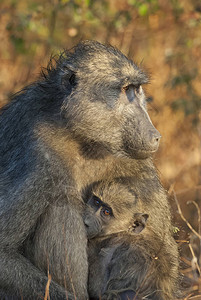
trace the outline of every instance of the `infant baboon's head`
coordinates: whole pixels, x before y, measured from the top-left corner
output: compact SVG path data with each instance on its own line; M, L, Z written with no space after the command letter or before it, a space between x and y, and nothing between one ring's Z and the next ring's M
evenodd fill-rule
M137 196L127 185L114 182L106 183L108 182L99 182L93 186L91 194L86 201L86 207L84 215L84 221L87 231L88 238L91 238L99 236L105 236L120 232L127 232L131 234L138 234L145 228L146 222L148 218L148 214L137 211Z

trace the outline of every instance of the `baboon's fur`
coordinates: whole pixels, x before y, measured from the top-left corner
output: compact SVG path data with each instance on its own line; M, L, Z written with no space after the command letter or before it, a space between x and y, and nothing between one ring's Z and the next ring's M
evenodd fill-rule
M158 219L164 218L161 207L168 206L167 199L150 157L153 152L157 150L159 135L150 120L145 108L145 97L140 85L147 82L147 77L136 65L115 48L92 41L87 41L79 44L70 51L65 51L47 70L37 82L27 87L15 96L12 102L2 109L0 115L0 265L0 285L1 293L13 294L15 298L34 299L44 294L47 278L48 267L52 276L49 292L52 299L66 299L65 289L69 290L68 299L74 299L73 293L81 300L87 298L88 265L87 260L87 238L82 218L83 206L81 191L88 185L95 181L128 176L135 178L143 192L144 203L155 201L158 205L157 210L162 212Z
M102 200L100 209L96 210L95 197L88 198L86 210L84 214L84 219L87 226L87 230L92 238L89 241L89 285L88 289L90 297L94 299L117 299L120 292L125 296L127 292L133 291L133 298L140 299L165 300L175 299L180 295L178 267L178 253L176 244L172 236L173 231L169 216L170 216L169 210L165 202L161 201L159 205L156 197L151 201L145 202L140 198L144 196L143 185L139 182L133 181L130 179L123 178L112 182L101 182L94 184L91 193ZM140 233L136 235L136 228L132 226L138 216L137 222L139 226L145 215L149 216L147 220L146 225ZM103 206L109 207L111 212L109 216L100 219L99 213ZM97 228L96 234L91 235L90 227L92 227L92 231Z
M96 237L101 237L108 236L113 234L127 231L132 234L136 234L141 232L144 228L146 223L149 216L148 214L139 212L137 210L142 203L138 198L138 196L130 186L123 185L114 181L109 183L107 182L102 182L94 183L91 192L90 187L85 196L83 196L86 202L86 206L84 210L84 214L83 217L86 228L88 240ZM141 209L146 210L146 208L141 205ZM126 178L122 179L126 182ZM105 211L108 211L106 216Z

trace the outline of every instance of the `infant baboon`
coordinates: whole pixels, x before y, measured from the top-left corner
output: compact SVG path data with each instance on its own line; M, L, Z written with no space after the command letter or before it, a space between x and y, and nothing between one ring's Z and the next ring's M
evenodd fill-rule
M88 246L89 258L89 296L93 299L140 299L167 300L174 299L178 293L177 274L174 274L175 254L175 249L168 249L167 246L168 239L172 239L171 234L162 237L153 230L152 220L155 219L156 223L157 211L155 216L148 218L150 211L149 205L145 206L137 194L133 192L131 188L125 184L113 181L114 182L100 182L94 185L92 189L92 194L86 201L86 209L84 215L84 222L86 227L89 240ZM144 206L144 212L140 212ZM151 221L149 225L149 218Z
M113 234L123 232L129 232L132 234L137 234L141 232L144 228L149 214L141 213L137 213L134 203L134 196L132 197L132 201L129 202L130 199L127 197L125 198L126 202L122 199L121 203L110 203L110 199L106 199L107 203L103 202L96 194L92 194L90 198L88 199L86 208L84 214L84 221L86 228L87 232L87 236L90 240L95 237L104 237ZM119 193L123 196L129 196L129 192L126 193ZM126 208L126 209L122 207L126 204ZM108 185L105 189L109 188ZM120 189L122 187L119 185Z
M85 300L88 296L87 289L88 271L86 230L82 219L84 206L82 195L82 190L95 181L128 177L135 179L135 188L140 190L144 205L154 206L157 216L158 228L153 227L160 236L169 232L170 213L166 194L159 181L151 156L159 147L160 134L153 125L146 110L146 98L142 87L148 80L146 74L118 50L110 46L106 46L94 41L86 41L80 43L69 51L65 51L55 62L50 64L47 70L38 81L22 90L10 103L1 110L0 117L0 268L0 294L14 295L18 299L37 299L44 296L49 272L52 278L49 288L50 299L62 299L76 299ZM175 250L175 269L178 269L178 259L177 246L171 238L169 243ZM163 228L163 219L167 219Z

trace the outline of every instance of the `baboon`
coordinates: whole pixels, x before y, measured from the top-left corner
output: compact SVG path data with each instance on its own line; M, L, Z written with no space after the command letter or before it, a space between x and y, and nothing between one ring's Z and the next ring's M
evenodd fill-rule
M51 299L65 299L68 292L68 299L88 299L87 286L88 273L87 250L87 237L82 217L84 206L81 190L95 181L127 176L135 179L141 185L144 203L157 202L159 212L161 206L168 206L167 198L158 178L151 156L158 148L160 135L153 125L146 111L146 99L141 85L148 83L147 75L135 64L112 46L106 46L94 41L83 41L69 51L64 51L58 58L52 61L39 79L15 95L12 101L1 110L0 117L0 257L0 294L14 295L15 299L34 299L44 296L49 271L52 277L49 289ZM37 263L34 257L35 252L47 254L48 262L45 257ZM164 218L162 210L160 219Z
M145 213L136 212L136 204L137 200L135 194L129 193L129 188L120 184L110 183L104 182L99 184L96 188L93 188L94 191L87 201L86 207L84 211L84 223L86 227L87 235L88 239L91 239L95 237L103 237L122 232L129 232L132 234L136 233L137 234L141 232L144 228L149 215ZM104 201L100 200L104 197Z
M124 181L100 182L95 184L92 190L92 194L87 200L86 208L84 214L84 222L86 227L89 240L88 248L89 262L89 285L88 290L90 299L131 299L141 299L164 300L176 299L179 294L179 280L177 266L177 250L172 239L172 234L167 232L163 236L157 233L157 227L166 225L171 229L171 224L167 217L168 211L164 205L164 222L162 225L158 219L157 203L151 202L146 207L140 197L142 193L136 192L130 181L129 187L124 177ZM144 209L143 213L139 213L139 209ZM166 247L172 243L171 247Z

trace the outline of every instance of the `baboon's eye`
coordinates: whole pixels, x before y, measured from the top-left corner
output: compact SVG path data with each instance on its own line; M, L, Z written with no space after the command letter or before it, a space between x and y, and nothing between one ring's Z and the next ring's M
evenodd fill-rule
M131 84L130 85L124 86L122 90L123 90L123 91L126 95L128 100L130 101L128 102L131 102L136 98L134 97L141 93L142 89L141 85L135 86Z
M103 211L106 216L110 215L110 211L107 209L106 209Z
M94 195L93 197L93 201L96 206L100 206L101 202L101 201L98 197Z
M124 90L122 91L127 91L129 89L130 85L126 86L125 85L122 89Z
M142 92L142 87L143 86L139 85L135 87L135 91L137 94L141 94Z
M134 101L135 97L134 86L132 85L130 85L126 87L125 92L127 97L129 101L130 102Z
M130 84L130 85L125 86L121 89L127 94L129 93L132 94L130 93L140 94L142 91L142 86L140 85L134 85Z
M101 204L99 203L101 202L97 199L93 202L97 205Z
M105 216L111 216L112 214L112 210L110 208L104 207L102 209L102 214Z
M125 93L129 91L133 86L131 85L126 85L128 86L124 86L122 89Z

